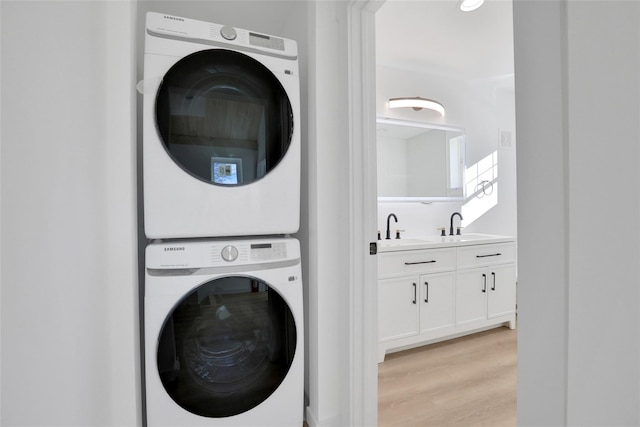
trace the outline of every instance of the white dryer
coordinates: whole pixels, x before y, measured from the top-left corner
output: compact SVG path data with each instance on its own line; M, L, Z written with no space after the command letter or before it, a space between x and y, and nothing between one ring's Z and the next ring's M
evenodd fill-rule
M145 235L151 239L285 234L295 233L299 227L300 193L300 102L297 48L295 41L232 27L163 14L148 12L146 19L143 98L143 174Z
M226 427L246 426L301 427L303 422L304 369L303 364L303 301L299 241L289 238L264 239L189 241L173 241L169 243L151 243L146 250L146 277L144 302L146 415L148 426L189 426Z

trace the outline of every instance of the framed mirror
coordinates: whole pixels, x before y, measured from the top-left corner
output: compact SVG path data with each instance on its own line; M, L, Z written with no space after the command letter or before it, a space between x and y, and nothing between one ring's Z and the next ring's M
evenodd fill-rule
M379 117L377 121L377 154L378 202L423 202L464 200L465 146L465 131L460 128Z

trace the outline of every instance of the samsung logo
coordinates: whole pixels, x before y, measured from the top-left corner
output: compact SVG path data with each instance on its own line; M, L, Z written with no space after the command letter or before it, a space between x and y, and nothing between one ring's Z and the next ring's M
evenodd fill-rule
M171 20L180 21L184 22L184 19L182 18L170 16L164 15L164 18L167 19Z
M166 247L165 246L164 251L171 251L169 252L178 251L184 251L185 249L185 247Z

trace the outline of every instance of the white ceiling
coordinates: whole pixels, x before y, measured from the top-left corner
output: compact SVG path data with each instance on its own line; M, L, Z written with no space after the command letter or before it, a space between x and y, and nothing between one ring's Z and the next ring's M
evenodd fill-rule
M458 7L459 0L387 0L376 14L376 55L378 64L408 70L446 75L467 80L500 78L513 75L514 70L513 47L512 0L487 0L481 8L471 12L461 12Z

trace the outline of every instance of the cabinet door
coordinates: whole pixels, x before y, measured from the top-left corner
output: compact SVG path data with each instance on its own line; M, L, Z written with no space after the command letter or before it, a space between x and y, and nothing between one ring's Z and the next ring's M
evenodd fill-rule
M506 265L496 266L489 268L488 283L488 317L490 318L515 313L516 298L515 264L508 264Z
M418 334L419 314L418 307L418 276L378 280L378 300L379 338L380 342L403 338Z
M419 284L420 288L420 332L423 333L447 327L454 326L454 309L455 305L454 292L454 272L448 272L446 273L421 275Z
M486 268L476 268L467 270L458 271L456 277L456 324L459 325L477 321L485 320L487 315L487 295L488 281Z

